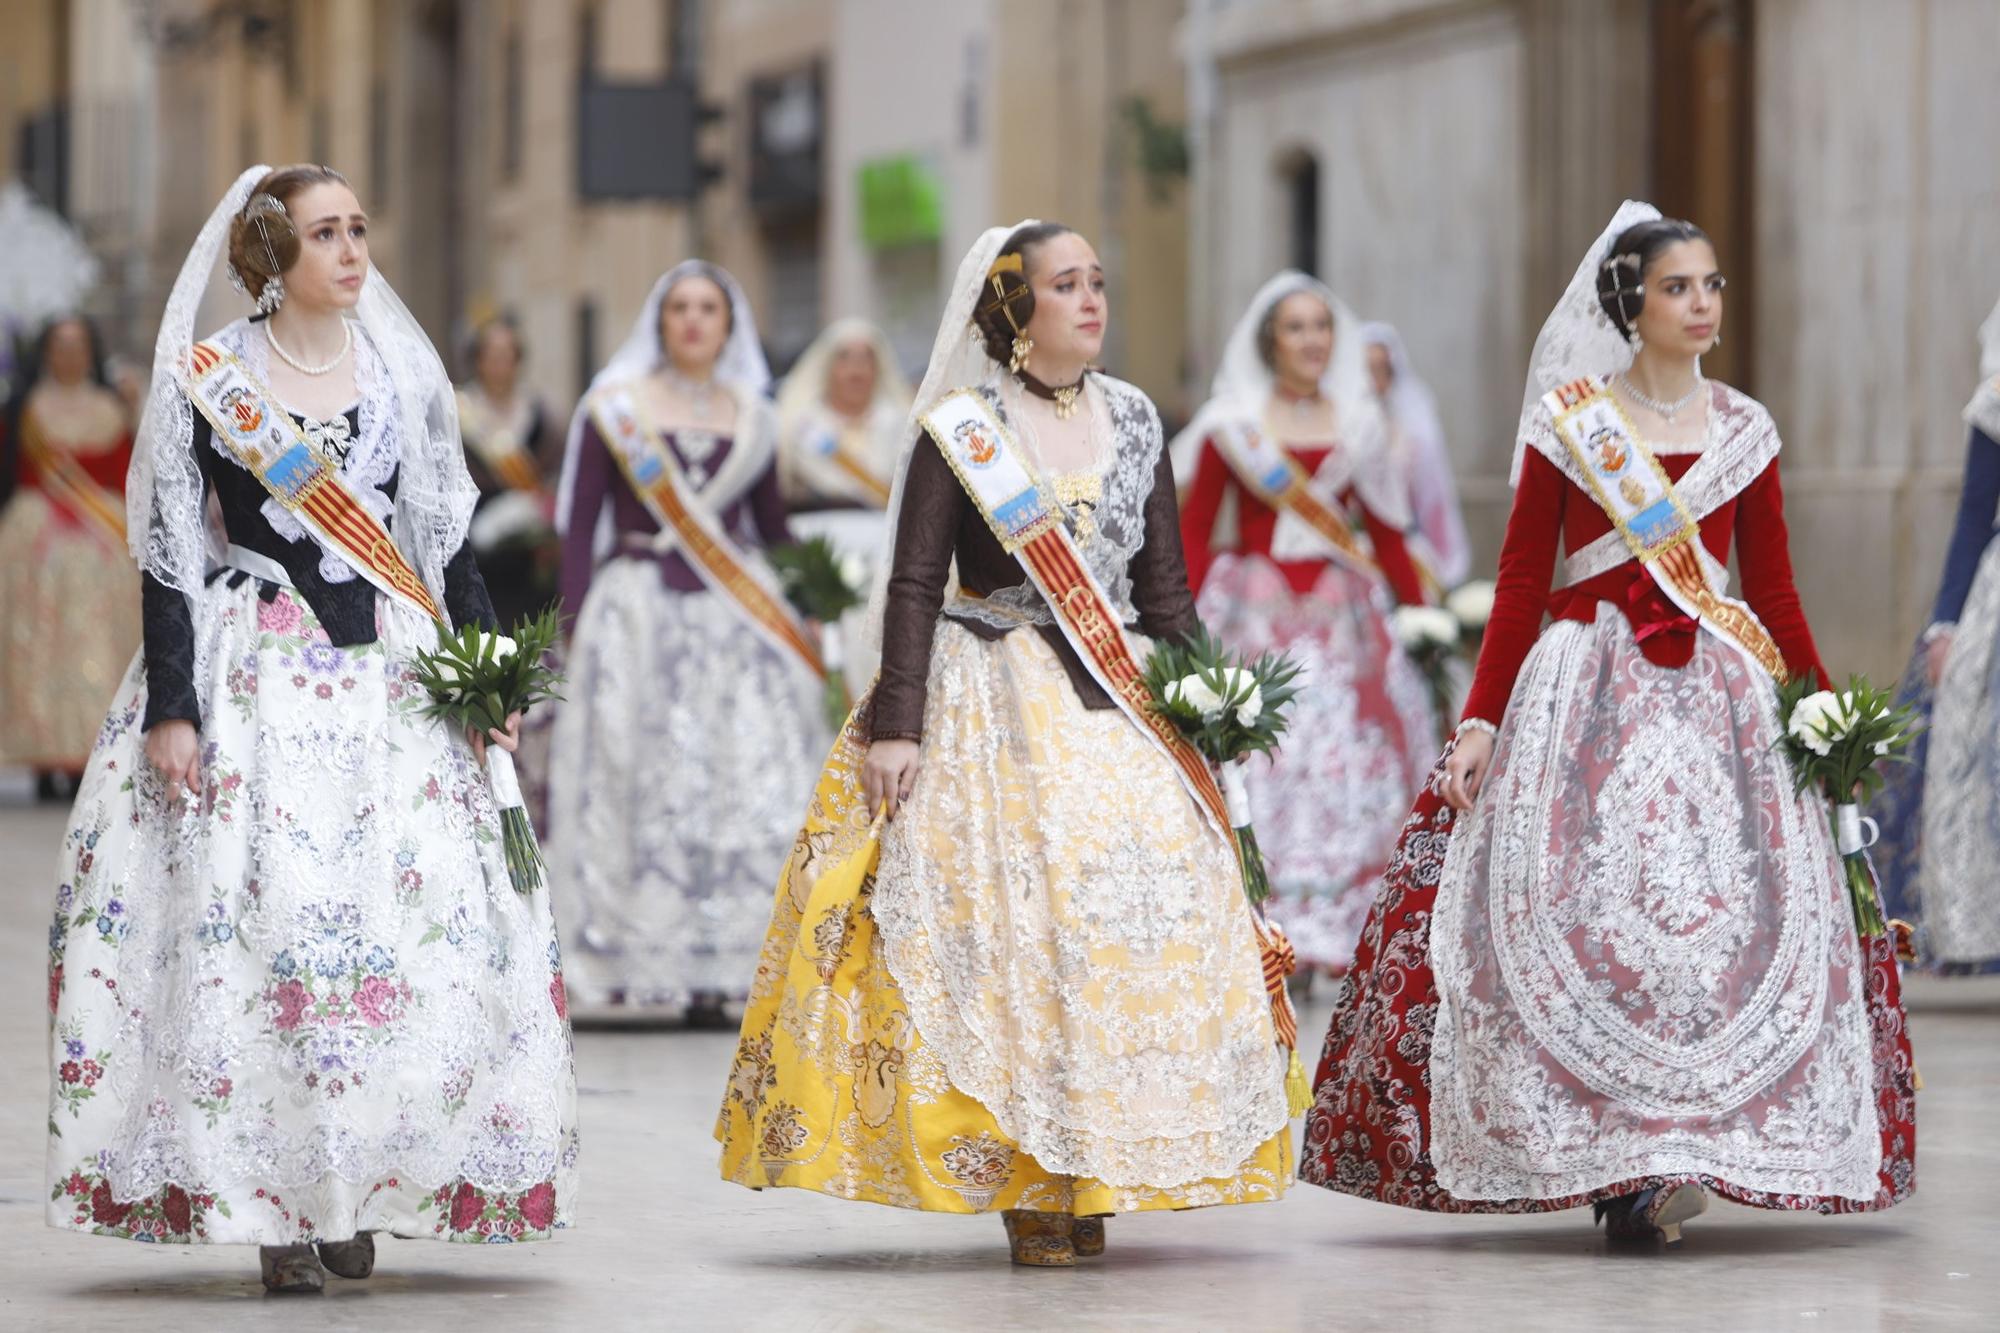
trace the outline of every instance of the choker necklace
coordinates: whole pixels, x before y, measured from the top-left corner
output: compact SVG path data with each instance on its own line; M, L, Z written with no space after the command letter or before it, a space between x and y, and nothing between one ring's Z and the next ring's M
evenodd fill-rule
M712 378L698 380L682 372L669 360L661 369L667 385L687 399L697 421L705 425L710 419L718 386Z
M1698 373L1692 387L1682 396L1669 402L1652 398L1639 390L1625 373L1621 372L1617 378L1622 387L1635 403L1651 411L1670 424L1674 424L1679 413L1695 402L1705 384L1704 380Z
M1066 421L1074 415L1077 402L1089 371L1087 367L1074 383L1064 386L1050 386L1025 369L1017 371L1017 378L1028 391L1038 397L1056 403L1055 414L1059 421Z
M348 321L343 317L341 323L343 334L340 348L331 359L320 365L307 364L284 348L277 338L271 324L266 320L263 325L266 338L270 346L286 364L303 374L316 377L328 374L344 361L352 347L352 329Z

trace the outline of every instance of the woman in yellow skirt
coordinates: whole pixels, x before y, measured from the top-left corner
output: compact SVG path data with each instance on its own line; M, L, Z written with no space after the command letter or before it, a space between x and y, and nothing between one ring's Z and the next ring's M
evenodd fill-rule
M1107 1213L1275 1200L1291 1182L1285 1068L1233 845L1182 787L1173 762L1107 693L922 424L946 399L967 390L1058 499L1073 548L1127 628L1126 644L1142 663L1154 638L1184 635L1197 624L1182 561L1171 471L1154 406L1135 388L1093 370L1109 313L1101 267L1085 239L1052 223L990 229L963 262L913 414L870 620L882 671L834 747L784 871L717 1128L724 1177L751 1188L784 1187L937 1212L1002 1212L1016 1263L1063 1267L1102 1250Z

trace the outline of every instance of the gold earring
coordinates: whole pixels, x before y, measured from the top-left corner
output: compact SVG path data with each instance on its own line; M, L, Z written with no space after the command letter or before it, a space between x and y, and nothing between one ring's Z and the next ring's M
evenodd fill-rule
M1026 365L1034 346L1033 340L1024 333L1017 333L1012 342L1009 374L1018 374Z

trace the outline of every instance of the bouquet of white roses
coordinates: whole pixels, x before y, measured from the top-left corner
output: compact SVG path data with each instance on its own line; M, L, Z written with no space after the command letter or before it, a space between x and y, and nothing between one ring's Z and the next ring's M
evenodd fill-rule
M1880 790L1884 780L1880 765L1907 761L1906 751L1918 728L1914 709L1896 706L1891 692L1878 689L1856 675L1844 691L1813 690L1811 681L1796 679L1779 687L1780 713L1787 729L1779 743L1791 759L1799 792L1818 785L1830 800L1837 848L1841 855L1859 934L1865 938L1887 933L1867 852L1879 834L1873 821L1861 815L1861 805Z
M862 560L841 556L824 536L817 536L767 552L788 601L801 615L821 625L821 657L827 672L824 707L832 729L839 732L853 703L846 683L840 617L861 603L868 575Z
M1247 662L1233 655L1204 630L1198 630L1187 642L1156 644L1149 659L1145 681L1155 709L1168 718L1196 749L1217 766L1238 846L1246 893L1253 904L1261 904L1270 894L1269 876L1256 838L1240 761L1255 753L1271 753L1287 725L1286 709L1299 692L1294 683L1301 668L1289 659L1271 653Z
M515 627L512 637L468 625L455 634L439 623L437 650L415 654L414 675L431 696L426 715L473 730L483 737L493 730L506 731L509 716L544 700L562 697L555 691L562 677L544 661L560 634L556 613L551 609ZM494 800L501 817L503 846L512 886L525 895L541 885L544 862L525 808L511 754L495 744L485 747L485 764Z
M1475 655L1493 611L1496 589L1492 582L1484 580L1470 580L1451 590L1444 598L1444 606L1459 622L1462 645L1470 655Z
M1399 605L1391 615L1391 628L1403 651L1420 670L1429 687L1441 730L1448 733L1452 725L1456 688L1451 669L1460 654L1462 628L1460 618L1448 609L1423 605Z

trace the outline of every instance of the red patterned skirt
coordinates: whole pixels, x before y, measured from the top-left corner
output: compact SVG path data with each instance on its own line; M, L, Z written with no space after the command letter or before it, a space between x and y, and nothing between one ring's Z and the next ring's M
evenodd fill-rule
M1915 1069L1901 1002L1897 966L1887 939L1865 940L1866 1007L1873 1039L1875 1106L1881 1137L1880 1187L1872 1199L1772 1193L1701 1175L1637 1177L1566 1197L1468 1200L1453 1196L1440 1185L1428 1151L1431 1129L1430 1056L1440 1002L1431 963L1430 928L1455 814L1432 790L1424 791L1407 820L1362 935L1353 967L1341 987L1315 1079L1315 1102L1306 1123L1299 1178L1344 1193L1414 1208L1450 1213L1519 1213L1555 1211L1688 1180L1736 1203L1768 1209L1844 1213L1875 1211L1902 1201L1915 1185Z

